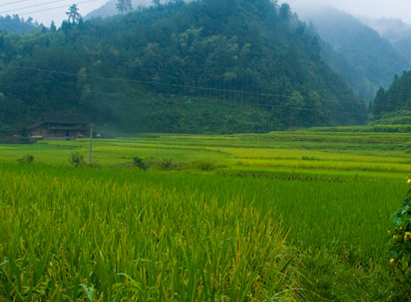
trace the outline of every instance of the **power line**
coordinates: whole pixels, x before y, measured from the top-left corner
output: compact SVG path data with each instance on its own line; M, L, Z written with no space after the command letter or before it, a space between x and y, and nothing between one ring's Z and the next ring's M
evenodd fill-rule
M92 78L108 80L124 82L128 82L161 86L168 86L178 88L183 88L215 92L231 94L242 94L245 96L281 98L287 98L291 95L285 95L268 93L264 92L255 92L235 90L198 86L181 84L175 84L152 81L147 80L129 79L120 78L112 77L107 77L95 75L87 75L87 77ZM63 74L71 76L77 76L77 74L72 72L62 71L50 69L34 68L29 67L13 66L9 65L8 67L24 69L45 72L56 73ZM361 105L359 103L328 98L320 98L319 100L327 102L332 102L330 101L346 104ZM374 107L380 107L393 108L407 110L411 110L411 107L394 105L374 104ZM264 105L270 107L268 106L274 107L278 105L276 104L259 103ZM256 104L256 101L251 103ZM300 108L307 108L305 107L297 107ZM351 114L355 114L352 111Z
M59 9L64 8L65 8L70 4L65 4L67 5L64 5L38 10L28 12L20 13L19 15L21 16L33 14L43 12ZM90 1L85 1L76 3L76 5L78 5L90 3L104 1L108 1L106 0L88 0ZM55 2L59 2L61 1L57 1ZM2 14L4 14L3 12Z
M87 77L91 78L109 80L122 82L126 82L162 86L167 86L176 88L195 89L193 90L216 92L220 93L235 94L241 94L245 97L249 96L258 97L285 98L289 98L291 95L274 94L266 92L256 92L246 91L227 89L208 87L199 86L182 84L176 84L160 82L150 80L130 79L112 77L108 77L97 75L87 75ZM52 69L34 68L30 67L14 66L8 65L8 67L20 69L32 70L37 71L62 74L72 76L77 76L77 73L56 70ZM340 101L336 99L326 98L319 98L319 100L333 102L357 105L362 105L359 103L347 101Z
M178 84L164 83L151 81L141 80L137 80L121 79L111 78L96 76L89 75L89 77L103 78L107 79L125 81L132 82L136 82L144 84L148 84L163 85L174 87L192 89L207 91L221 92L226 93L233 94L239 93L249 95L253 95L263 97L278 97L282 98L285 97L289 97L289 95L283 95L261 92L240 91L238 90L224 89L204 87L191 85ZM320 100L334 101L339 103L343 103L357 105L362 105L357 102L340 101L336 99L328 99L320 98ZM38 5L24 7L19 9L25 9L54 3L61 2L67 0L58 0L56 1L49 2ZM26 15L28 14L61 8L67 6L58 6L60 7L55 7L32 12L27 12L20 15ZM77 4L82 4L101 1L103 0L90 0L88 1L81 2ZM69 74L71 73L64 72L53 70L49 70L47 71L58 73L64 73ZM21 0L23 1L11 2L14 3L19 3L29 1L27 0ZM39 70L46 71L46 69L36 69ZM72 75L76 75L73 72Z
M31 8L43 6L60 2L68 1L66 0L56 0L58 1L53 1L39 4L27 6L13 9L8 10L10 11L0 12L0 16L2 14L5 14L16 11L23 10Z
M268 108L281 110L282 109L288 110L292 109L302 111L314 112L318 109L296 106L287 106L279 104L270 104L253 101L230 100L226 99L218 98L207 98L199 96L188 95L182 94L173 94L161 92L146 92L147 95L156 95L172 97L176 97L193 98L206 100L213 101L219 103L225 103L230 104L230 107L224 109L228 110L232 110L230 108L239 104L246 105L250 107L254 107L258 106L262 108ZM359 117L364 116L359 112L353 112L342 110L325 109L321 109L321 113L343 113ZM118 97L123 96L127 97L127 95L121 93L113 92L90 90L90 93L97 94L109 95ZM127 110L134 110L138 109L137 106L123 105L118 105L114 104L115 107ZM13 91L18 92L24 91L29 92L37 92L36 90L31 88L25 89L16 89Z
M223 102L231 104L241 104L248 105L252 107L257 106L268 108L267 107L278 109L293 109L303 111L316 111L318 109L299 106L288 106L277 104L269 104L258 102L252 101L230 100L218 98L207 98L196 96L192 96L181 94L173 94L158 92L150 92L150 94L154 94L158 95L174 97L183 97L190 98L195 97L201 99L205 99L214 101L219 102ZM321 112L336 113L343 113L360 116L364 116L360 113L341 110L326 109L322 109ZM106 94L114 95L119 96L127 96L120 93L114 93L98 91L90 91L91 93ZM132 106L120 106L121 108L128 109L136 109Z
M15 4L19 4L25 2L32 1L30 0L19 0L21 1L16 1L3 4L0 4L0 7L2 7Z

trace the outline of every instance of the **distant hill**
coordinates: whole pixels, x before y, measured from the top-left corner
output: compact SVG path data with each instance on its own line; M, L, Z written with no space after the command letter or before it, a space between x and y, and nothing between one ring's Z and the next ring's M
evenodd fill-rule
M205 0L187 3L178 1L104 19L99 18L73 25L64 21L60 29L29 36L16 36L5 33L0 34L0 120L0 126L22 126L46 113L85 114L102 124L109 124L129 132L211 132L215 133L258 132L311 126L359 124L366 121L366 105L355 96L342 77L331 70L321 57L321 46L318 38L292 13L288 4L279 6L270 0Z
M381 38L376 31L365 25L351 15L335 8L327 6L321 6L299 10L299 16L308 22L311 22L323 40L346 59L355 70L355 74L365 80L366 86L361 88L352 86L355 90L370 97L369 90L370 83L375 87L371 90L375 91L381 86L387 88L391 83L395 74L401 74L403 71L411 68L411 63L405 58L392 46L388 40ZM334 58L326 57L328 63L333 66L342 65L332 61ZM357 80L347 77L347 81L352 83ZM339 73L345 75L340 69L336 68Z
M360 20L378 32L381 36L390 41L393 46L411 63L411 25L405 23L400 19L389 19L385 18L377 19L363 18Z
M33 24L32 21L33 19L30 18L26 21L22 19L20 19L18 15L16 15L10 16L8 15L4 17L0 15L0 31L5 30L6 30L11 33L31 33L31 31L35 28L40 26L37 24Z
M358 71L358 68L353 65L340 53L334 50L332 46L325 42L321 42L321 53L323 58L327 63L327 64L347 81L347 83L354 92L368 102L369 102L374 98L376 93L378 89L377 85L371 82L363 73Z
M99 8L94 10L88 14L86 15L84 19L87 20L94 18L99 18L97 17L105 18L119 14L119 12L116 7L117 0L111 0ZM132 6L134 10L138 9L139 6L147 6L145 7L152 5L152 0L132 0Z

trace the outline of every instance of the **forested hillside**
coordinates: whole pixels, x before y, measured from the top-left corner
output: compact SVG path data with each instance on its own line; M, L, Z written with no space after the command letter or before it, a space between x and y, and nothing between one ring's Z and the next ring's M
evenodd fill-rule
M411 69L411 63L400 54L388 41L384 39L374 30L362 24L359 20L345 12L339 10L335 8L326 6L320 6L304 10L300 13L304 20L311 21L321 37L326 42L336 51L340 54L355 68L353 73L347 69L347 65L342 63L334 56L330 56L326 54L325 58L328 64L335 66L335 70L347 78L347 81L356 92L362 94L369 100L373 99L377 90L381 86L387 88L391 83L395 74L400 74L405 70ZM372 89L370 94L370 84L372 84ZM360 83L356 78L361 77ZM354 77L350 77L351 72Z
M357 66L352 64L345 56L335 50L330 44L323 41L321 44L321 53L322 57L327 64L335 71L344 78L349 86L358 96L362 97L365 101L370 102L375 96L377 89L376 83L371 82Z
M19 19L21 18L17 15L10 16L8 15L4 17L0 15L0 31L6 30L11 33L31 33L32 31L35 27L39 27L39 25L33 23L33 19L29 18L26 22L24 19Z
M373 103L373 111L374 117L378 119L382 117L388 113L395 113L393 116L399 115L399 120L401 116L406 116L408 119L408 123L410 123L411 99L411 71L403 73L401 77L395 76L394 80L391 86L386 91L384 88L380 88ZM406 115L405 113L404 111L408 111Z
M73 24L64 21L60 29L51 28L48 32L22 36L5 32L0 35L0 67L0 127L5 131L18 126L23 127L46 113L83 113L102 124L114 125L123 131L210 132L227 132L266 131L296 127L361 123L365 121L366 112L364 104L355 97L342 78L332 71L321 59L320 45L316 37L292 14L288 5L278 6L268 0L204 0L188 3L177 1L106 19L99 19Z

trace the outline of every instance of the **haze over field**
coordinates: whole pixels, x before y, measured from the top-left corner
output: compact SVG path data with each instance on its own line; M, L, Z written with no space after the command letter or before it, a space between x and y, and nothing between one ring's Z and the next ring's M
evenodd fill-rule
M84 16L109 2L108 0L52 0L22 0L20 1L6 1L6 3L0 5L0 15L4 16L8 14L18 14L26 19L30 16L39 22L48 26L53 19L56 24L60 24L66 17L67 8L75 2L80 9L80 13ZM286 2L290 4L294 11L298 12L301 7L311 6L315 4L322 4L331 5L356 15L361 15L376 18L386 17L387 18L400 18L411 25L411 2L406 0L377 1L367 0L360 1L354 0L317 0L311 1L299 0L290 0L288 1L279 1L279 3Z

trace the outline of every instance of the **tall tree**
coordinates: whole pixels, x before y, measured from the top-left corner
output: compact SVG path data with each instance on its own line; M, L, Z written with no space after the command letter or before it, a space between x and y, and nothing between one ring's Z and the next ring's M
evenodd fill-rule
M76 4L73 4L73 5L69 7L69 11L65 13L68 15L68 22L72 24L74 24L81 20L82 19L81 14L77 11L79 11L79 9Z
M118 0L116 6L117 10L121 13L123 14L127 13L127 12L132 10L132 7L131 0Z
M158 8L159 8L161 4L161 0L152 0L153 5L157 7Z
M279 9L279 13L282 20L284 20L288 21L290 19L291 13L291 9L289 4L287 3L282 3Z

